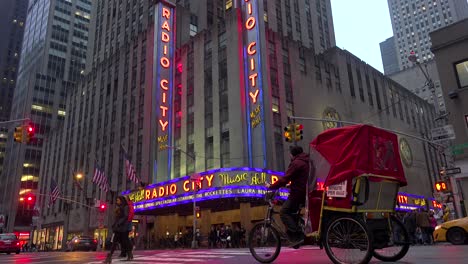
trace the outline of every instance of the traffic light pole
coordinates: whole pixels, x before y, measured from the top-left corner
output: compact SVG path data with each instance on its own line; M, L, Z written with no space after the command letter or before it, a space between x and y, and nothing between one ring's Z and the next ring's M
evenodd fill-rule
M30 118L25 118L23 119L10 120L6 121L1 121L0 124L1 125L12 123L14 123L26 121L30 121Z

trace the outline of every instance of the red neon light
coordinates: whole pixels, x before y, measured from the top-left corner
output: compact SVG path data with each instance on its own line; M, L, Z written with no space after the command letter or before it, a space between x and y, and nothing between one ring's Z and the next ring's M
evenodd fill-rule
M169 9L163 7L162 12L162 17L164 17L168 19L170 19L170 15L171 13Z
M251 58L250 61L250 67L253 72L255 69L255 62L254 58Z
M169 34L165 33L167 32L162 31L161 36L163 42L168 43L170 39L169 36Z
M248 14L251 15L252 15L252 4L250 3L249 2L247 6L248 8Z
M163 122L160 118L159 122L161 126L161 130L164 131L165 131L166 128L168 124L168 121Z
M168 91L169 87L168 86L168 82L169 84L168 80L164 79L163 78L160 82L160 87L164 90Z
M170 28L167 19L163 24L161 28L164 29L165 29L170 32Z
M248 30L250 30L254 28L256 23L256 21L254 17L249 17L246 22L245 25Z
M255 104L257 101L257 97L259 93L259 89L255 90L255 93L249 92L249 96L251 97L253 103Z
M256 53L256 49L254 48L255 49L251 49L256 46L256 42L252 42L248 45L247 49L247 53L250 55L254 55Z
M170 64L170 62L168 58L166 57L162 57L160 60L160 62L161 66L165 68L169 68Z
M254 87L256 86L256 78L258 77L258 73L254 73L250 75L249 78L251 81L251 86Z

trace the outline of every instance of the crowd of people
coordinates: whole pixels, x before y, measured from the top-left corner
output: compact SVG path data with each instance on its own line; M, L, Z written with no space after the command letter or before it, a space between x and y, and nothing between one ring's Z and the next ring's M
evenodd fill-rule
M443 210L433 211L434 210L421 209L408 212L404 214L396 214L404 224L407 230L412 244L429 245L435 244L434 243L433 233L437 225L449 220L449 210L444 206Z

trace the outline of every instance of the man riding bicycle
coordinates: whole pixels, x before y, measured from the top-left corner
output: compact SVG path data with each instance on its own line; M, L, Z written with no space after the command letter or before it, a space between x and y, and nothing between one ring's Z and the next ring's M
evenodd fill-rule
M310 166L309 155L303 152L302 146L290 146L290 152L291 162L289 165L284 177L281 177L278 181L271 185L268 185L269 189L275 190L285 186L290 182L290 193L288 198L283 205L280 214L281 220L287 228L287 233L293 246L303 243L304 239L304 233L298 225L297 217L296 220L294 216L299 210L301 205L305 205L306 189Z

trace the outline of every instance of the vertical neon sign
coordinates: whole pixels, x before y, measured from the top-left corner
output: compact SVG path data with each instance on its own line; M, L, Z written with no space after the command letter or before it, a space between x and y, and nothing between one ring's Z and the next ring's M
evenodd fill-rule
M248 145L249 166L267 166L266 157L266 146L264 116L263 87L261 59L261 55L259 41L259 19L258 21L259 7L258 2L254 0L242 0L243 25L244 31L244 60L246 104L248 109L246 118L248 125L247 129ZM263 156L263 164L254 163L254 157L260 157Z
M153 94L155 119L153 119L156 125L155 145L154 154L155 159L154 161L153 182L156 182L170 179L171 165L171 149L166 148L167 145L171 145L172 137L172 117L173 113L172 109L173 95L174 58L175 26L175 17L174 6L170 3L165 1L161 1L155 5L154 52L154 64L153 68L154 72ZM158 166L159 164L168 166ZM157 179L157 174L161 177Z

